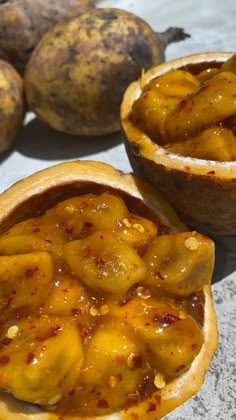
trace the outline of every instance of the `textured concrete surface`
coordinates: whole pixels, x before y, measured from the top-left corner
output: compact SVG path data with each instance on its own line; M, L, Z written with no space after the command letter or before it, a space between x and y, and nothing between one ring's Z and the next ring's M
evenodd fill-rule
M206 376L206 381L198 395L194 397L165 418L168 420L231 420L236 419L236 377L235 356L236 334L236 239L226 239L220 243L217 240L216 266L213 281L213 290L220 334L219 347L211 367ZM169 46L166 52L167 60L192 53L218 50L231 51L236 50L236 27L235 23L236 7L235 0L197 0L157 0L111 1L97 1L99 7L117 7L132 11L149 22L153 29L161 32L170 26L181 26L191 35L189 39ZM125 171L130 171L130 166L124 150L120 135L98 139L85 140L79 144L75 143L74 139L65 135L53 132L38 121L28 114L25 127L13 151L0 157L0 192L17 180L38 170L62 161L74 159L93 159L111 163L116 167Z

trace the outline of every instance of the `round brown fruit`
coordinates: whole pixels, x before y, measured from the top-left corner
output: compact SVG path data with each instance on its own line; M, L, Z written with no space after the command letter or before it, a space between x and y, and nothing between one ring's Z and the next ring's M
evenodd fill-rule
M41 119L53 128L60 131L76 135L104 135L120 130L119 110L123 94L127 86L141 74L142 70L157 64L164 60L164 50L168 43L183 39L187 36L182 29L170 28L164 33L158 34L142 19L131 13L123 10L112 8L97 8L89 11L65 24L57 25L45 35L40 43L33 53L26 69L25 82L27 99L29 106L37 115Z

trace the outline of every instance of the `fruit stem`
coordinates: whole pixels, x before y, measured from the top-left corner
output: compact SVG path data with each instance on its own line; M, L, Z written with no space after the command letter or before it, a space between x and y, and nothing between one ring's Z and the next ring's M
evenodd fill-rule
M156 32L157 37L163 48L164 51L168 45L173 42L178 42L190 37L191 37L189 34L185 33L184 29L183 28L173 27L169 27L168 29L163 32Z

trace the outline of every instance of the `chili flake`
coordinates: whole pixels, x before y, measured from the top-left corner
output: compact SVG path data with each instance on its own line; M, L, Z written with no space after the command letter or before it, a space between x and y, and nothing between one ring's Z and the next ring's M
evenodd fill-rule
M0 366L3 365L4 365L8 364L10 360L10 356L6 355L2 355L0 358Z

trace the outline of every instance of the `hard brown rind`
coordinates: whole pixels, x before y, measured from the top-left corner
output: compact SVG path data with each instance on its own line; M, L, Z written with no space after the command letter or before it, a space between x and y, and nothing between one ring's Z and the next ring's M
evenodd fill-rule
M191 55L170 61L153 68L143 75L141 79L131 84L126 91L121 108L121 120L125 138L125 147L132 166L136 174L152 183L168 199L185 223L209 234L220 235L236 235L236 162L219 162L186 157L168 152L153 141L132 123L130 116L133 102L139 97L142 91L142 87L152 79L172 69L181 68L187 69L195 73L212 66L219 66L232 56L233 52L212 52Z
M186 231L186 227L178 218L168 203L150 186L131 175L123 173L104 163L89 161L75 161L57 165L38 172L18 182L0 195L0 232L4 231L14 224L26 218L43 212L57 202L71 196L88 192L110 191L122 195L129 209L134 210L139 214L147 214L149 210L149 216L169 229L169 233L174 233ZM138 405L107 416L98 417L72 416L74 420L125 420L144 419L156 420L161 418L198 392L204 381L205 373L208 369L217 346L218 337L216 321L210 286L205 286L203 290L205 300L204 311L204 324L203 328L204 342L200 352L187 372L171 382L166 387ZM41 411L34 406L21 403L8 395L0 394L0 420L58 420L58 415ZM63 420L73 419L64 415Z

